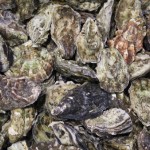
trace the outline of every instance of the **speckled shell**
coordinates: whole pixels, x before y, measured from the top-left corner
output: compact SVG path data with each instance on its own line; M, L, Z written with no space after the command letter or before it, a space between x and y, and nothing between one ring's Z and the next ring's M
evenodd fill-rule
M0 72L6 72L12 64L13 62L13 55L12 51L8 46L0 34Z
M20 141L18 142L13 144L9 147L8 148L7 150L28 150L28 147L26 141Z
M103 49L101 52L100 56L100 60L98 64L96 69L97 71L97 77L99 80L101 88L107 91L108 92L112 93L117 92L122 92L127 86L129 82L129 77L128 68L123 58L119 52L114 48Z
M11 46L13 46L21 44L27 41L28 37L25 30L24 31L24 27L19 24L17 20L15 15L8 11L0 11L0 32L1 34L9 44Z
M16 7L16 5L13 0L1 0L0 3L0 10L8 10L12 9Z
M5 110L11 110L17 108L21 108L29 105L34 103L37 99L38 98L41 91L41 88L32 81L24 77L18 78L11 78L3 76L0 76L0 109Z
M51 110L51 112L52 116L57 117L62 119L66 119L83 120L88 118L92 118L97 116L100 114L102 114L102 112L110 107L111 99L111 94L108 93L99 88L99 84L90 83L86 83L73 89L69 91L65 97L63 97L60 103L55 107Z
M130 116L123 110L119 108L113 108L103 112L103 114L96 118L92 119L85 120L85 125L91 132L96 134L97 135L101 137L109 135L113 135L129 133L132 131L132 122Z
M80 31L80 17L79 13L75 12L72 8L66 5L59 5L54 9L52 19L51 32L51 36L54 41L60 50L60 52L63 58L68 59L72 58L74 56L75 52L75 42L76 38Z
M46 7L45 7L41 10L40 10L39 14L38 14L29 21L27 25L27 31L33 43L38 44L43 44L48 38L49 33L50 29L50 27L52 20L52 13L55 6L50 4Z
M111 22L112 13L113 9L114 0L109 0L105 3L104 3L103 7L102 7L96 17L97 22L101 35L102 33L103 42L105 43L109 35L110 28Z
M102 37L98 29L98 27L96 23L97 22L92 19L93 18L88 18L82 28L82 30L78 36L76 40L77 51L78 53L78 57L81 59L82 63L97 63L98 59L98 58L100 51L103 47Z
M150 104L150 79L138 79L133 81L129 90L131 105L131 107L137 115L139 119L142 123L142 124L146 126L150 126L150 108L149 110Z
M14 56L14 62L11 68L5 74L6 76L15 77L19 77L26 76L37 83L40 83L49 78L53 70L53 58L51 54L47 51L47 49L40 47L34 47L31 42L31 41L26 42L28 43L24 43L24 44L14 48L13 50Z
M134 79L140 77L144 75L150 71L150 53L138 53L135 58L135 60L129 67L130 79Z
M30 108L20 109L15 109L11 111L11 114L10 125L8 129L8 133L9 141L12 143L16 142L21 138L22 138L27 135L28 132L31 128L36 115L35 109L31 107Z

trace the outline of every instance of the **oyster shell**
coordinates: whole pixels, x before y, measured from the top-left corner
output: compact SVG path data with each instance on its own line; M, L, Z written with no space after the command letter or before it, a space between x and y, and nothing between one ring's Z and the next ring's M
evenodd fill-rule
M13 50L14 56L14 62L11 68L5 74L6 76L15 77L19 77L26 76L37 83L40 83L47 79L51 76L53 69L53 58L51 54L44 48L34 47L31 41L26 42L28 43L24 43L24 44L14 48Z
M9 48L4 40L0 34L0 72L6 72L12 64L13 62L13 54L11 49Z
M129 67L130 79L134 79L138 77L142 76L150 71L150 53L138 53L135 58L135 60Z
M34 103L37 99L40 94L41 90L41 88L32 81L24 77L18 78L11 78L3 76L0 76L0 98L1 96L0 103L0 109L5 110L11 110L17 108L21 108L29 105Z
M80 31L80 14L75 11L70 7L66 5L59 5L54 9L52 18L51 33L51 37L54 41L58 47L63 58L68 59L72 58L74 56L75 52L75 42L76 38Z
M139 119L142 123L142 124L146 126L150 126L150 109L149 111L150 103L150 79L142 78L143 79L139 79L132 81L132 82L131 86L129 90L131 105L131 107L137 115Z
M78 55L80 58L83 64L84 63L97 63L99 54L101 49L103 48L102 38L100 33L98 29L98 27L96 23L92 18L88 18L82 28L82 30L78 36L77 35L76 43Z
M112 48L102 49L100 56L100 61L99 61L96 69L97 71L97 78L98 78L100 83L100 87L108 92L112 93L117 92L122 92L127 86L129 82L129 77L128 68L124 60L121 55L117 50L118 49Z
M9 147L8 148L7 150L28 150L28 147L26 141L20 141L18 142L13 144Z
M119 108L113 108L103 112L103 114L96 118L92 119L85 120L85 125L91 132L96 134L96 135L101 137L109 135L113 135L129 133L132 131L132 121L129 115L123 110Z
M10 12L8 11L0 11L0 32L1 34L9 44L11 46L13 46L21 44L27 41L28 37L25 30L23 26L18 23L16 16Z
M27 135L28 132L31 128L36 115L35 109L31 107L23 109L15 109L11 111L11 114L10 125L8 129L8 133L9 141L12 143L16 142L21 138Z
M65 97L63 97L60 103L55 107L51 110L51 112L52 116L57 117L62 119L66 119L83 120L88 118L92 118L97 116L100 114L102 114L102 112L110 107L111 98L111 94L110 94L106 92L101 89L100 88L98 84L90 83L86 83L73 89L69 91Z
M15 5L14 0L1 0L0 3L0 10L8 10L12 9L16 7L16 3Z
M49 33L52 20L52 13L55 7L56 6L49 4L51 5L47 5L47 7L45 7L38 13L40 14L38 14L29 21L27 25L27 31L33 43L38 44L40 45L44 43L48 38Z

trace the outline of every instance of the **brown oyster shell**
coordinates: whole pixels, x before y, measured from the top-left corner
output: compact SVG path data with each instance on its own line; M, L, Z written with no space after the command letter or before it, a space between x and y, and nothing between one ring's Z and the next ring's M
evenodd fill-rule
M131 86L129 90L131 105L131 107L137 115L139 119L142 123L142 124L146 126L150 126L150 109L149 111L150 103L150 79L142 78L143 79L139 79L132 81L132 82Z
M81 59L82 63L97 63L99 54L101 49L103 48L102 37L98 29L98 27L96 23L97 22L92 19L93 18L88 18L82 28L82 30L78 36L77 35L76 44L77 48L78 56Z
M135 58L135 60L129 67L130 79L134 79L140 77L144 75L150 71L150 53L138 53Z
M103 112L103 114L96 118L92 119L85 120L85 125L87 128L89 130L97 135L101 137L109 135L113 135L129 133L132 131L132 122L130 116L123 110L119 108L113 108Z
M34 103L36 101L40 94L41 90L41 88L32 81L24 77L18 78L11 78L3 76L0 76L0 109L5 110L11 110L17 108L21 108L29 105Z
M127 86L129 82L129 77L128 68L123 58L119 52L114 48L107 48L102 50L100 56L100 61L99 61L96 69L97 71L97 77L99 80L101 88L108 92L112 93L117 92L122 92Z
M74 56L75 52L75 42L76 38L80 31L80 14L75 11L70 7L66 5L59 5L54 9L52 19L51 32L51 36L54 41L60 50L60 52L63 58L68 59L72 58Z
M9 147L8 148L7 150L28 150L28 147L26 141L20 141L18 142L13 144Z
M19 77L26 76L37 83L40 83L47 79L51 76L53 69L53 58L51 54L44 48L34 47L34 46L31 41L26 42L28 43L24 43L24 44L14 48L13 50L14 56L14 62L11 68L5 74L6 76L15 77Z

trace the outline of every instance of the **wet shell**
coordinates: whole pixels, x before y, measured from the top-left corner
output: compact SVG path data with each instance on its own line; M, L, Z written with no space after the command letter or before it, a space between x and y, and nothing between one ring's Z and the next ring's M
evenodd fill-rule
M83 63L97 63L99 54L101 49L103 48L102 37L98 29L98 27L96 23L93 19L89 18L88 18L82 28L82 30L78 36L76 41L77 51L80 58Z
M20 141L18 142L13 144L9 147L8 148L7 150L28 150L28 147L26 141Z
M17 17L10 12L8 11L0 11L0 32L1 34L9 44L11 46L13 46L21 44L27 41L28 37L25 30L24 31L24 27L19 24L16 18Z
M131 107L137 115L139 119L142 123L142 124L146 126L150 126L150 108L149 110L150 104L150 79L138 79L133 81L129 90L130 95Z
M20 109L15 109L11 111L10 127L8 129L8 133L9 141L12 143L16 142L21 138L27 135L28 132L31 128L36 115L35 109L31 107L30 108Z
M12 51L8 46L0 34L0 72L6 72L12 64L13 62L13 55Z
M111 97L111 95L101 89L100 88L98 84L88 83L86 83L73 89L68 92L66 96L62 98L61 102L55 107L51 110L51 112L52 116L57 117L62 119L66 119L83 120L89 118L95 117L102 113L102 112L110 107Z
M19 77L26 76L37 83L40 83L47 79L51 76L53 69L53 60L52 56L47 50L47 49L40 47L33 47L31 41L26 42L28 43L24 43L24 44L14 48L13 50L14 56L14 62L11 68L4 74L11 77Z
M111 22L112 13L113 9L114 0L108 0L100 10L96 17L99 29L101 34L102 34L103 42L105 43L109 35L110 28Z
M130 79L134 79L140 77L144 75L150 71L150 53L138 53L135 58L135 60L129 67Z
M55 6L51 5L48 5L48 6L42 9L39 14L38 14L29 21L27 25L27 31L33 43L38 44L43 44L48 38L49 33L50 29L50 27L52 20L52 13Z
M103 49L101 52L100 56L100 60L96 69L97 71L97 77L99 80L101 88L107 91L108 92L112 93L117 92L122 92L127 86L129 82L129 77L128 68L123 58L119 52L114 48L110 48L112 49Z
M91 132L96 134L97 135L101 137L109 135L113 135L129 133L132 131L132 122L130 116L123 110L119 108L113 108L103 112L103 114L98 117L93 119L89 119L85 121L85 125Z
M75 52L75 42L76 38L80 31L80 17L79 13L75 12L72 8L66 5L59 5L54 9L53 13L51 29L51 36L54 41L60 50L60 52L63 58L68 59L72 58L74 56Z
M24 77L18 78L11 78L3 76L0 76L0 98L1 96L0 103L0 109L5 110L11 110L17 108L21 108L29 105L34 103L36 101L40 94L41 90L41 88L32 81Z

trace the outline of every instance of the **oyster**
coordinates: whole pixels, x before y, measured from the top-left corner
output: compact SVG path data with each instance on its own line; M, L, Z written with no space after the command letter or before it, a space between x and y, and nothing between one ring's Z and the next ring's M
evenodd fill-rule
M130 79L132 79L142 76L150 71L150 53L138 53L135 58L135 60L129 67Z
M12 66L5 74L6 76L15 77L19 77L26 76L38 83L40 83L47 79L51 76L53 69L53 59L51 54L44 48L34 47L31 41L29 41L25 43L24 44L14 48L13 50L14 56L14 62Z
M26 141L20 141L18 142L13 144L9 147L8 148L7 150L28 150L28 147Z
M102 34L102 38L104 43L105 43L109 35L110 29L111 20L113 8L114 0L108 0L100 10L96 17L98 26L101 34Z
M12 9L16 7L16 3L15 5L14 0L0 0L0 10L8 10Z
M119 108L113 108L103 112L103 114L96 118L92 119L85 120L85 125L89 131L90 130L93 134L94 132L96 135L101 137L109 135L113 135L129 133L132 131L132 121L129 115L123 110Z
M95 19L94 15L90 13L86 12L79 12L79 13L81 17L81 24L85 24L86 20L89 18L91 18L93 21Z
M83 64L84 63L97 63L99 54L101 49L103 48L102 38L100 33L98 29L98 27L96 23L92 18L88 18L82 28L82 30L78 36L76 40L76 43L78 55L80 58Z
M0 11L0 32L1 34L9 44L11 46L13 46L21 44L27 41L28 37L25 30L23 26L18 23L16 16L14 16L11 12L7 11Z
M8 129L8 133L9 141L12 143L16 142L21 138L27 135L28 132L31 128L36 115L35 109L31 107L27 108L21 109L15 109L11 111L11 116L10 125Z
M0 34L0 72L6 72L12 64L13 62L13 54L11 49L9 48L4 40Z
M132 81L132 82L131 86L129 90L131 105L131 107L137 115L139 119L142 123L142 124L146 126L150 126L150 108L149 110L150 104L150 79L142 78L143 79L139 79Z
M111 94L110 94L106 92L101 89L100 88L98 84L90 83L86 83L73 89L69 91L65 97L63 97L60 103L55 107L51 110L51 112L52 116L57 117L62 119L66 119L83 120L88 118L92 118L97 116L100 114L102 114L102 112L110 107L111 98Z
M138 146L139 150L149 150L150 148L150 143L149 145L150 137L150 132L145 129L147 128L144 128L140 133L138 137Z
M99 80L101 88L107 91L108 92L112 93L117 92L122 92L128 85L129 81L129 77L128 68L124 60L121 55L117 50L118 49L112 48L102 49L100 56L100 61L99 61L96 69L97 71L97 77Z
M51 37L54 41L58 47L63 58L68 59L72 58L74 56L75 52L75 42L76 38L80 31L80 17L79 13L75 12L72 8L66 5L59 5L54 9L52 18L51 33Z
M0 98L1 96L0 103L0 109L5 110L11 110L17 108L21 108L29 105L34 103L36 101L40 94L41 90L41 88L32 81L24 77L18 78L11 78L3 76L0 76Z
M51 5L47 5L47 7L45 7L38 13L40 14L38 14L29 21L27 25L27 31L33 43L38 44L40 45L44 43L48 38L49 33L52 20L52 13L55 6L54 6L50 4Z

